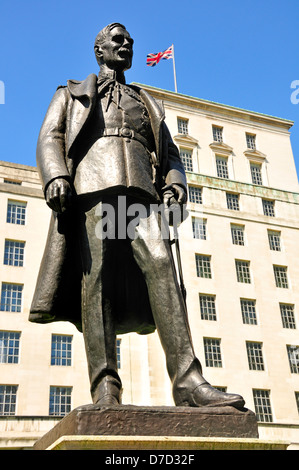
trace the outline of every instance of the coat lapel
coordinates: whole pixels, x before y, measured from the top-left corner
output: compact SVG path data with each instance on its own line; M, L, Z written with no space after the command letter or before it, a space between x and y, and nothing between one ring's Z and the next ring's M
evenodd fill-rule
M165 118L165 112L161 109L156 100L149 95L146 91L141 88L140 91L140 95L148 111L150 117L152 129L154 135L157 157L157 166L159 166L161 162L162 154L162 137L161 139L162 126L161 125Z
M95 74L91 74L83 81L68 80L67 85L70 93L73 98L73 104L70 112L70 116L67 140L67 153L69 154L72 147L88 118L95 104L97 88L96 86L97 82L97 77Z

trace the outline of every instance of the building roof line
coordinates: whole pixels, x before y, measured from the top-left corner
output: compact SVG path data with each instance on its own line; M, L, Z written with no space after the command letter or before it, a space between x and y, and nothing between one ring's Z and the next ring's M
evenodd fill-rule
M135 85L153 90L158 92L170 94L174 97L179 97L187 99L194 100L200 103L208 104L219 107L237 111L244 113L249 113L256 116L278 120L292 127L294 123L294 121L276 116L271 115L250 110L234 106L216 102L209 100L196 97L189 95L184 94L156 87L135 82L132 82L133 85Z

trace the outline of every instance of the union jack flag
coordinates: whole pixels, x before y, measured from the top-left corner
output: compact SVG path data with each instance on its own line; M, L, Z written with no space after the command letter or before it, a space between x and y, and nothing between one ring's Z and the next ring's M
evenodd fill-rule
M161 59L165 60L173 58L173 46L172 44L169 48L162 52L148 54L147 56L147 60L146 62L147 66L151 66L152 67L159 63Z

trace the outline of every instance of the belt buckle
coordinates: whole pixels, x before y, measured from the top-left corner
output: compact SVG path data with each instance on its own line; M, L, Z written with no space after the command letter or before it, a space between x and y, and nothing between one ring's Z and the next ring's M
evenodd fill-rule
M127 127L122 127L120 130L120 136L124 137L125 138L131 138L131 140L134 136L134 131Z

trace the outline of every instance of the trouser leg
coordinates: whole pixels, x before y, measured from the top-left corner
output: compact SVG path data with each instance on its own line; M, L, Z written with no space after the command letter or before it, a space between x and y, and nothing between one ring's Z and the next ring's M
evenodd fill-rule
M165 354L168 372L173 385L173 395L176 405L193 406L233 406L241 409L244 405L244 399L239 395L225 393L213 388L202 376L202 369L199 361L194 354L184 301L178 284L169 241L158 237L159 229L158 215L153 212L149 215L151 230L148 230L149 219L143 227L142 221L136 229L139 237L132 242L134 256L145 277L147 285L153 315Z
M116 337L113 319L111 302L107 291L112 275L113 264L111 244L114 241L100 239L96 235L96 224L99 218L95 216L95 206L85 214L84 233L81 239L81 253L83 269L82 290L82 324L89 372L91 393L94 404L107 395L112 395L120 398L121 381L117 371Z
M169 240L160 236L160 225L159 214L151 211L147 220L141 219L139 224L136 228L137 237L132 242L132 247L135 260L141 269L146 280L150 302L155 323L166 357L167 369L172 382L176 387L180 383L186 383L196 379L197 383L204 380L201 375L201 365L194 353L185 304L178 283Z

